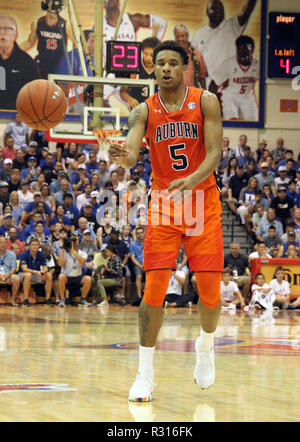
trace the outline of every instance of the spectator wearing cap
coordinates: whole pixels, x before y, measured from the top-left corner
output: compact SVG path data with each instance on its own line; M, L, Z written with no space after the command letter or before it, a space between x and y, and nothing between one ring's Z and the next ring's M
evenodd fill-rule
M93 263L95 254L99 251L98 247L96 246L95 245L92 239L91 233L89 229L84 229L82 239L79 245L79 250L85 252L87 256L87 260L85 265L83 269L84 274L87 274L91 276L93 272Z
M292 245L296 247L298 250L299 246L299 242L296 239L296 235L294 231L290 231L289 230L288 237L287 241L283 243L284 251L283 257L285 257L286 259L287 255L288 247Z
M267 211L267 218L266 220L259 223L258 226L256 233L256 237L258 241L263 241L263 235L268 233L268 230L271 225L275 226L277 232L279 236L283 235L283 227L281 222L275 219L276 218L276 214L274 209L270 207Z
M88 175L85 164L79 164L78 169L74 173L71 179L72 188L75 196L76 198L82 191L82 189L84 185L86 177L87 178L89 178Z
M88 173L91 174L93 170L94 171L98 171L98 166L97 157L95 153L93 152L89 152L88 155L88 161L86 164L86 168Z
M290 178L287 177L287 170L286 166L280 166L278 169L278 174L279 176L274 179L274 184L277 192L279 186L287 188L290 181Z
M246 169L250 161L254 163L256 166L256 163L254 157L251 156L251 149L249 146L245 146L243 150L243 155L237 157L238 163L239 165L243 166L244 169Z
M76 206L80 213L81 208L88 202L90 201L90 195L92 190L91 185L90 183L89 183L85 185L84 189L84 193L79 194L76 199Z
M92 213L96 218L97 211L101 205L99 202L99 199L100 195L98 191L94 190L93 189L90 195L90 201L92 205Z
M23 122L22 121L20 116L17 112L15 116L15 121L9 123L6 128L5 133L4 139L4 143L6 146L8 137L10 136L13 138L15 147L21 147L22 144L28 144L29 140L29 127Z
M73 192L70 192L69 187L69 182L67 178L62 178L60 181L60 190L55 193L54 196L54 197L56 204L63 204L64 202L64 197L65 193L72 193L73 198L74 197Z
M50 223L50 230L52 233L55 229L56 225L56 223L61 223L66 230L70 231L74 230L74 225L73 227L72 222L66 215L65 217L65 212L64 205L62 204L57 204L55 212L55 215L51 218Z
M93 205L91 201L89 199L82 207L80 211L80 217L83 217L87 219L88 224L87 224L89 228L91 228L95 234L100 226L97 221L96 216L92 213L93 211Z
M248 182L249 177L248 176L245 172L243 167L237 164L236 173L230 178L229 182L228 193L228 198L227 203L229 207L233 213L237 214L238 201L242 188L246 187Z
M100 160L98 169L100 180L99 179L99 184L100 188L104 188L106 183L110 180L109 174L107 171L107 162L104 160Z
M300 230L295 228L297 227L296 226L294 222L291 221L286 224L285 233L281 235L280 239L284 242L283 243L288 241L288 236L289 232L295 232L296 237L296 241L300 243Z
M294 205L293 200L286 195L286 187L282 186L278 186L278 195L272 201L271 206L275 211L276 217L282 224L284 228L285 226L288 221L293 215L293 211Z
M13 169L19 169L20 171L26 168L27 168L27 163L25 160L25 154L21 148L18 148L16 151L16 158L17 159L13 160Z
M50 184L50 190L51 194L55 194L61 190L60 185L61 180L64 179L68 180L68 191L72 193L73 193L73 191L71 183L69 182L67 173L62 170L59 162L56 162L54 169L53 175L54 175L51 183Z
M19 203L22 208L23 208L29 203L33 201L33 194L29 189L29 185L27 181L25 180L21 180L20 185L20 189L17 191L19 196Z
M49 219L52 215L53 217L53 212L50 206L46 203L42 201L42 199L41 192L37 191L35 191L33 195L33 201L28 203L24 208L21 215L21 225L28 224L32 218L34 213L37 211L37 207L40 202L43 204L44 209L45 213L48 217Z
M79 212L77 208L73 203L74 199L73 194L69 192L66 192L63 197L64 214L70 221L72 225L75 225L75 222L79 216Z
M10 158L8 158L3 161L3 167L0 171L0 180L3 181L9 182L11 177L11 173L13 162Z
M10 134L6 139L6 143L4 147L3 148L2 155L4 160L7 159L11 159L12 161L16 159L16 149L14 146L14 139Z
M253 176L257 179L257 181L259 186L262 191L263 191L263 187L266 183L267 184L271 187L274 194L275 190L274 179L272 172L269 169L268 163L267 162L263 162L260 167L260 172Z
M19 189L21 180L20 176L20 172L19 169L12 169L11 172L11 178L9 184L9 193L13 192L11 191L16 191Z
M29 236L33 233L35 232L35 226L36 222L41 221L43 222L44 226L43 232L46 236L50 236L51 233L49 228L47 227L43 221L43 214L37 211L33 213L32 218L30 221L29 225L25 227L22 233L21 240L25 243L28 237Z
M19 239L18 238L18 231L16 227L15 226L11 226L8 231L7 238L7 248L8 250L12 250L12 245L15 244L17 245L19 249L19 253L21 253L25 251L25 246L23 242Z
M48 271L47 263L46 258L43 252L39 250L40 248L40 241L36 238L32 238L29 245L29 249L24 251L20 256L21 267L23 274L23 281L24 299L23 305L30 305L29 301L28 299L32 284L45 284L46 302L47 304L50 303L50 299L52 288L52 273Z
M91 234L93 242L96 245L94 246L98 246L97 239L97 237L93 229L88 226L88 222L86 218L84 217L80 217L77 222L78 227L79 228L74 231L74 234L79 235L80 241L81 241L83 236L83 232L86 230L89 230Z
M29 157L34 156L38 162L38 158L37 151L38 146L37 142L33 141L30 141L25 154L25 160L28 162Z
M2 181L0 183L0 202L2 203L2 207L6 207L4 206L9 203L10 196L9 191L9 186L8 182Z
M9 229L13 226L14 226L14 220L12 214L13 213L5 213L3 217L3 223L0 227L0 236L3 236L7 238L8 236Z
M50 244L51 242L51 240L50 235L45 235L44 230L44 225L43 221L37 221L34 225L34 231L28 236L26 240L26 244L29 245L31 241L32 238L34 238L38 239L41 245L44 244Z
M37 160L35 156L30 156L27 161L28 165L28 167L24 169L21 170L21 178L22 180L26 180L30 183L37 180L37 178L39 171L37 165Z

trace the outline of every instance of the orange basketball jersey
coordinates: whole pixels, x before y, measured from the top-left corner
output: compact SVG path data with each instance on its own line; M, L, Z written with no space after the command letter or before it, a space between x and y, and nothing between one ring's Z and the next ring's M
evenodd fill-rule
M190 87L186 87L186 92L183 101L179 110L171 112L165 106L159 92L145 100L148 107L148 119L145 137L150 148L150 155L152 170L152 190L158 190L167 189L169 185L173 180L186 177L196 171L196 170L204 160L206 155L206 149L204 141L204 120L201 108L201 97L204 89ZM203 190L216 185L216 181L213 172L209 177L197 186L196 189Z

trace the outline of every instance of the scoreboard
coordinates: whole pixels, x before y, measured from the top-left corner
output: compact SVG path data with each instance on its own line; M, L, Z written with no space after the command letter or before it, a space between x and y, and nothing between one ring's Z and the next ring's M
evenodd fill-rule
M268 77L289 78L293 78L298 72L293 72L293 68L300 66L300 13L274 12L269 13L269 39L268 62Z

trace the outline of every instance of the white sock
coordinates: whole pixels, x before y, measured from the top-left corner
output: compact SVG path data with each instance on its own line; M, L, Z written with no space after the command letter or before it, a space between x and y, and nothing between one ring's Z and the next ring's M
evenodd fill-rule
M200 352L209 352L214 344L214 339L216 331L212 332L213 333L208 333L201 329L200 334L200 335L197 339L197 353Z
M149 347L139 346L139 374L150 378L153 379L154 375L153 363L155 347Z

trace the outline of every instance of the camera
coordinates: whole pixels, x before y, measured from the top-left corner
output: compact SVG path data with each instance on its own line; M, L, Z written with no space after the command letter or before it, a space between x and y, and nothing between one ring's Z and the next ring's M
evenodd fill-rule
M63 247L66 251L70 251L72 247L72 242L76 242L76 238L74 237L70 237L72 238L64 238L63 243Z

